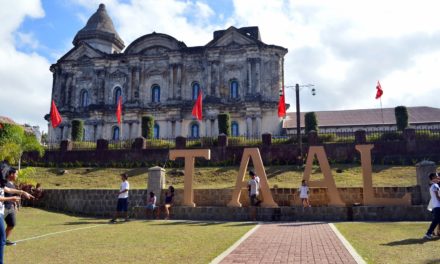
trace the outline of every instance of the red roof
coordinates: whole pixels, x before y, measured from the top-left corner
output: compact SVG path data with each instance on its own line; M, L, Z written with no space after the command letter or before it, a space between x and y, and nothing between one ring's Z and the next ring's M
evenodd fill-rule
M351 110L329 111L315 111L319 127L329 127L352 126L390 125L395 125L396 123L395 119L394 108L384 108L382 109L361 109ZM440 109L431 107L407 107L409 118L409 124L427 124L440 123ZM289 112L283 122L283 128L291 129L296 127L296 112ZM304 127L304 112L301 112L301 127Z

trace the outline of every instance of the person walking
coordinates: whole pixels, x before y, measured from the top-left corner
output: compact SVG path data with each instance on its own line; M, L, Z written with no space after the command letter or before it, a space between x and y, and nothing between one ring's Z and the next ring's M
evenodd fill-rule
M122 213L126 222L127 220L128 222L128 206L129 188L128 175L124 173L125 174L121 174L121 178L122 182L120 186L120 190L118 193L118 198L116 211L113 218L110 221L110 223L116 223L119 216L120 217Z
M432 207L433 219L424 237L426 239L432 239L433 237L433 232L435 228L440 222L440 196L439 191L440 189L438 184L440 180L440 177L435 173L431 173L429 176L430 180L432 184L429 189L431 200L430 202Z
M249 195L251 204L253 206L258 206L262 203L261 202L257 197L259 194L259 178L253 171L249 171L250 178L251 178L248 182Z

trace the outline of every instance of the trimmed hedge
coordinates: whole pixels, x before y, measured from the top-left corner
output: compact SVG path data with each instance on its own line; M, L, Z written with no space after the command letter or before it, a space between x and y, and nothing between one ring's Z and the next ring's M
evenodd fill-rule
M224 135L230 136L231 134L231 126L230 117L229 113L220 113L222 114L218 114L218 122L219 134L226 134Z
M83 140L83 136L84 124L83 120L72 120L71 125L72 123L72 130L71 134L73 142L74 141L81 141Z
M397 106L396 108L395 106L395 111L396 125L398 130L401 131L408 127L408 112L406 107L404 106Z
M318 132L318 124L315 112L310 112L306 113L304 117L305 117L305 132L306 134L310 132L310 131L314 131Z
M141 122L143 123L141 124L142 130L142 136L147 139L153 139L154 135L154 120L153 116L143 116Z

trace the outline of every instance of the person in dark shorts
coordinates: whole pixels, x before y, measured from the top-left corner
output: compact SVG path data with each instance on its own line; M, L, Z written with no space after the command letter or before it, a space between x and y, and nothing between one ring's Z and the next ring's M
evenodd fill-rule
M122 213L126 221L128 221L128 204L129 188L128 175L124 173L124 174L121 175L122 184L121 182L120 190L118 193L118 198L116 211L113 219L110 220L111 223L116 223L117 218L118 218Z
M174 194L175 190L173 186L169 186L169 187L165 194L165 203L163 207L165 214L165 220L168 220L170 216L170 211L169 211L173 203Z
M6 246L16 245L16 243L11 241L8 239L10 236L12 231L16 225L16 212L18 209L18 203L13 201L5 201L4 204L5 209L4 214L4 219L7 226L5 230L6 234ZM7 181L5 186L8 188L13 189L17 189L15 185L15 181L17 180L17 171L13 168L11 168L7 176ZM5 193L4 196L7 197L20 196L15 194Z

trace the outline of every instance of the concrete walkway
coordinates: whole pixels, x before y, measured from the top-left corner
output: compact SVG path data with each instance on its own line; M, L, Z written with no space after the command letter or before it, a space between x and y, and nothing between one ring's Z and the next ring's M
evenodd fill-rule
M265 223L261 225L246 239L220 262L221 264L238 263L317 263L321 264L326 263L358 263L350 253L332 229L327 223L313 222L300 222L298 223Z

